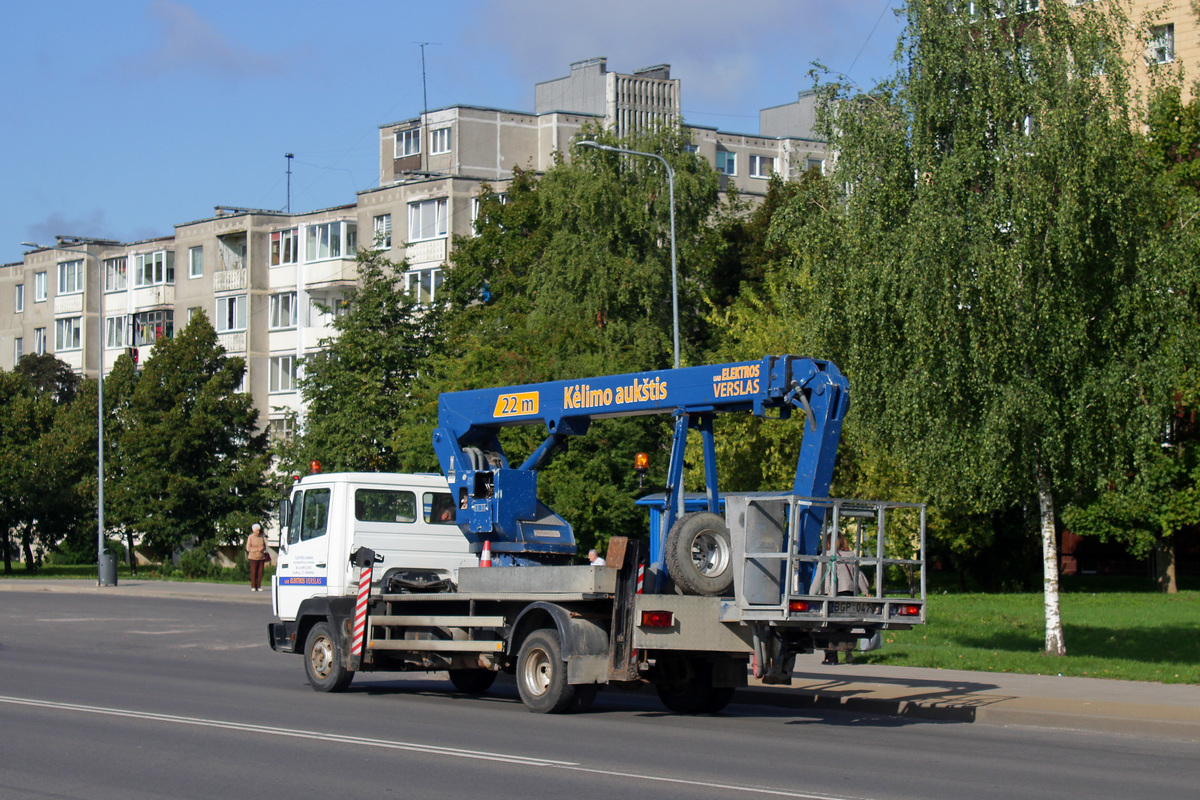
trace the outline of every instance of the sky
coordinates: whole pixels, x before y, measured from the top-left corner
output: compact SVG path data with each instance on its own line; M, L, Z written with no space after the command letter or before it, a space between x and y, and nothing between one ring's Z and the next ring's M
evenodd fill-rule
M684 121L738 133L758 133L758 110L790 102L814 84L809 73L814 61L867 89L894 72L892 57L904 22L895 12L903 0L606 0L601 4L560 0L434 0L380 0L261 2L257 0L44 0L8 4L0 65L0 265L21 261L24 241L52 244L56 235L104 238L127 243L173 234L174 225L212 217L215 205L282 210L288 203L287 153L292 153L291 209L302 212L355 202L355 193L378 185L378 126L418 116L427 100L429 110L459 104L533 112L535 83L568 75L571 62L602 56L617 73L666 62L680 81Z

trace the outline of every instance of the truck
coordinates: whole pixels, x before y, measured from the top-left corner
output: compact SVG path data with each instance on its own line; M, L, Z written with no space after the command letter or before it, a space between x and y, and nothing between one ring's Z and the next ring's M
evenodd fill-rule
M787 355L758 360L445 393L431 441L443 474L313 473L297 480L280 506L280 552L271 594L277 621L269 624L268 641L275 651L302 655L309 684L318 692L344 691L358 672L445 672L456 691L486 693L501 672L513 675L521 701L534 713L585 711L602 687L635 688L652 684L665 707L677 713L710 713L724 708L752 675L763 683L788 685L799 654L877 646L883 630L907 629L925 622L925 507L919 503L831 498L829 492L843 420L849 408L849 382L830 361ZM575 565L576 545L572 525L537 497L538 470L597 420L647 414L672 414L674 421L665 486L650 502L650 532L618 531L609 539L604 565ZM714 416L735 412L776 420L803 414L803 431L790 490L769 492L721 492L718 487ZM500 442L502 429L520 425L544 425L547 438L518 464ZM685 453L689 430L700 434L705 489L702 493L684 493ZM845 571L864 576L862 581L829 580ZM637 454L637 470L645 471L645 454Z

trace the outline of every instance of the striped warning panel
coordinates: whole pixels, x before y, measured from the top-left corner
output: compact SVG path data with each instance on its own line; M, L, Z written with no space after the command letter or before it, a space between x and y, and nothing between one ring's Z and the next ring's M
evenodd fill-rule
M366 627L367 608L370 591L371 580L373 568L368 566L361 569L360 582L354 618L352 642L352 654L356 657L361 657L363 649Z

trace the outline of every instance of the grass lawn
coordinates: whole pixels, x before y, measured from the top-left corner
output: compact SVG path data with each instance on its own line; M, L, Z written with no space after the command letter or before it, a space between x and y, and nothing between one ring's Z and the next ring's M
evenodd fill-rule
M868 662L900 666L1091 677L1175 683L1200 684L1200 591L1191 590L1172 595L1150 592L1064 592L1060 599L1067 655L1061 658L1044 655L1043 594L929 594L926 625L907 631L884 631L883 649L863 655Z

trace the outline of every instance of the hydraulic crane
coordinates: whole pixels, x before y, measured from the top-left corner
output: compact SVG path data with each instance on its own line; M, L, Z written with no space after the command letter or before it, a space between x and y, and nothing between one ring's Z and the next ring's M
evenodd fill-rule
M716 413L744 412L787 419L795 408L805 413L805 430L795 469L793 493L809 497L827 498L844 416L849 407L849 383L832 362L783 354L752 361L625 374L441 394L433 445L458 507L456 520L477 552L486 540L498 564L562 564L576 549L571 525L537 499L537 473L570 438L586 433L593 419L672 413L675 423L667 478L665 514L660 535L650 546L652 590L662 589L672 533L683 515L684 452L689 428L702 434L707 510L716 515L720 501L712 420ZM519 466L511 464L497 436L503 427L545 424L547 437ZM823 514L815 509L802 525L799 544L804 552L817 553ZM675 546L689 550L704 541L728 549L728 532L708 531L698 540Z

